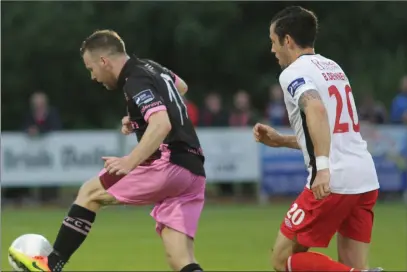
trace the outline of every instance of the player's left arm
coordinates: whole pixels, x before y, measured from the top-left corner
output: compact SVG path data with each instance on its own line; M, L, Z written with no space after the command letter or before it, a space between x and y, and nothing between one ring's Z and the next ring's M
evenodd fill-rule
M330 147L331 143L330 130L329 122L327 112L319 93L316 89L308 89L310 90L303 91L298 100L298 105L301 111L304 113L310 137L312 141L314 148L315 156L317 157L321 156L325 157L329 157Z
M128 79L125 90L128 91L131 96L133 101L140 111L140 112L144 119L148 124L146 131L138 144L129 155L129 159L132 165L136 167L142 163L152 155L159 147L167 136L171 129L171 125L164 102L149 78L145 77L146 78Z
M135 167L139 165L151 156L160 146L164 140L167 136L171 129L171 124L166 110L161 110L152 113L148 119L148 125L146 130L142 138L130 154L129 157L130 160Z
M175 86L180 94L183 96L185 95L188 90L188 86L184 80L176 74L170 70L166 68L164 68L167 73L169 74L173 81Z
M178 91L182 96L184 96L188 90L188 86L184 80L171 70L163 66L152 60L148 60L149 63L155 66L160 67L164 70L165 73L169 75L174 83L174 84Z
M186 83L182 78L175 74L174 73L175 77L175 85L180 94L183 96L187 93L188 89L188 85Z

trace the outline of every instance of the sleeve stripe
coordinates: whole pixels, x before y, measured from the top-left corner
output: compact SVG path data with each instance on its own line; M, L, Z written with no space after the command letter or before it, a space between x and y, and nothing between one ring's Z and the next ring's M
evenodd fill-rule
M152 108L149 109L144 116L144 119L147 123L148 121L148 120L153 113L160 111L165 111L167 110L166 106L162 105Z

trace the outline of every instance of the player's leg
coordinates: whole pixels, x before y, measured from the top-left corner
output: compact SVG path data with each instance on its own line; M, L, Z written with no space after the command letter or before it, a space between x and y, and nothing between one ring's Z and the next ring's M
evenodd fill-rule
M368 269L368 265L369 243L360 242L344 236L338 232L337 237L338 261L346 265L354 267L360 269Z
M48 257L33 259L17 252L11 252L9 253L29 271L61 271L64 266L73 254L81 245L84 241L89 233L96 216L97 211L103 206L110 205L119 204L116 198L109 194L102 185L99 177L95 177L83 184L79 191L76 199L64 219L60 228L53 246L54 250ZM120 179L118 176L116 180Z
M368 269L368 264L369 246L372 232L374 217L373 208L376 202L378 195L378 191L376 190L359 195L359 200L348 217L342 224L339 229L337 239L338 257L339 261L347 265L360 269Z
M171 166L173 175L169 180L167 190L173 192L172 197L167 198L156 205L151 214L157 222L156 229L161 236L167 256L167 260L171 268L175 271L189 272L196 271L204 271L197 262L194 253L194 240L199 220L204 204L205 182L205 178L194 175L187 170L175 166Z
M53 245L54 251L48 258L48 263L51 269L62 266L69 260L75 251L79 248L86 238L89 233L96 216L96 214L102 206L117 205L121 203L113 196L106 191L101 182L99 177L95 177L87 182L81 187L75 200L63 222Z
M295 241L288 238L280 231L279 231L274 245L272 249L271 257L271 261L272 265L276 271L290 271L290 267L289 263L290 261L290 257L294 254L302 252L307 252L309 248L301 245Z
M161 231L161 235L166 253L168 265L175 271L187 272L198 271L202 271L202 268L198 264L194 254L194 240L190 237L183 233L168 227L164 227Z
M144 205L156 203L155 207L151 214L155 219L157 223L157 230L162 236L167 255L171 257L169 260L169 265L179 271L187 272L200 270L199 266L196 262L193 252L192 241L196 231L199 218L204 204L205 178L194 175L186 169L179 167L168 162L167 156L164 154L162 159L156 160L150 164L138 167L112 186L110 181L106 178L100 179L109 194L122 203L133 205Z
M316 200L310 190L305 189L293 204L290 210L288 211L276 240L272 253L272 264L276 271L351 271L353 268L337 262L322 254L314 252L309 252L308 248L315 247L319 247L323 248L328 246L330 241L343 220L349 213L355 199L348 196L333 194L322 200Z

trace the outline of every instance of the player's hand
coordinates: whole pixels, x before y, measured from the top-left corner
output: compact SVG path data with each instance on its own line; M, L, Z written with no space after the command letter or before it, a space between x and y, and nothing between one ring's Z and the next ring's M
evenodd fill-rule
M114 157L102 157L102 158L105 162L104 167L110 174L123 175L125 175L129 173L134 168L127 157L120 157L122 158Z
M278 133L278 132L270 126L258 123L253 127L253 134L256 141L256 142L260 142L266 145L273 147L281 147L284 140L284 136Z
M133 131L133 127L130 121L130 120L129 116L124 116L122 119L122 126L121 130L122 134L127 135L131 134Z
M331 193L330 190L330 174L329 169L322 169L324 170L317 171L317 173L314 181L311 187L312 192L313 190L314 197L318 200L320 200L326 197Z

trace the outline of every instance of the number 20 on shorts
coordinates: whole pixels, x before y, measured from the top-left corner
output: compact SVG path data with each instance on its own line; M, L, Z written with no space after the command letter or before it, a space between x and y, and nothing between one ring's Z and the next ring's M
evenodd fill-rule
M290 220L293 225L297 225L301 224L305 217L305 211L299 208L297 203L294 203L291 207L291 209L287 212L286 217Z
M349 123L341 123L340 119L341 119L343 107L343 99L341 94L338 89L335 85L331 85L328 89L330 97L334 96L337 102L336 109L336 114L334 127L333 134L344 133L349 132ZM348 85L345 86L346 99L347 107L349 116L352 122L352 127L354 132L360 132L360 127L359 122L356 111L356 107L351 87Z

